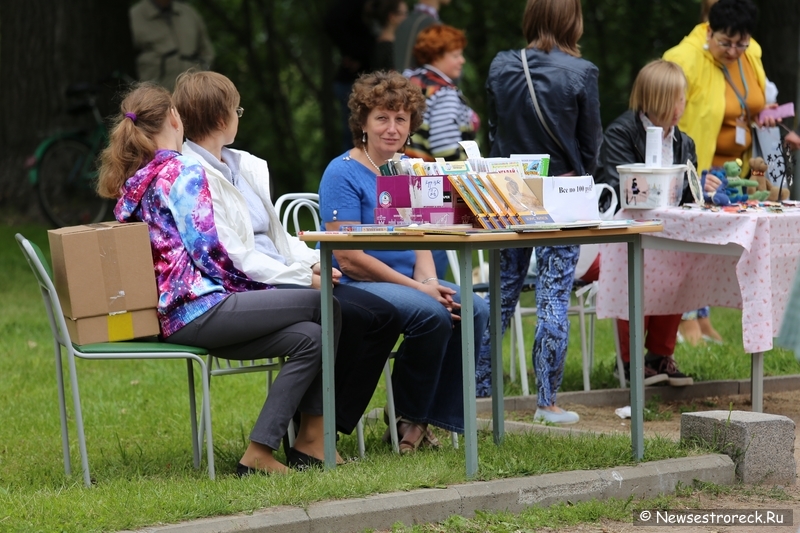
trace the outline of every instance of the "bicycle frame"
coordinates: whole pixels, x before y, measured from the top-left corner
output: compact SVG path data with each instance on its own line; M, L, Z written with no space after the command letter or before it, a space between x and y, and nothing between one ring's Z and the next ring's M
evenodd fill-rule
M105 143L108 133L104 125L101 123L90 132L82 131L75 131L65 132L53 135L42 141L37 147L34 153L32 162L28 172L29 183L34 186L38 184L38 177L39 163L43 154L54 143L63 139L73 139L87 144L90 148L92 154L98 154ZM93 161L87 160L81 170L81 176L85 173Z

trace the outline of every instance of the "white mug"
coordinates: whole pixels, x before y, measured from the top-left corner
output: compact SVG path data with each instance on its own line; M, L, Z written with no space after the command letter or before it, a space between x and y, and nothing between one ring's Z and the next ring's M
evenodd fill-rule
M603 183L595 183L596 192L596 196L599 202L603 189L607 189L611 195L611 203L606 211L600 211L600 217L603 220L613 220L618 204L618 199L614 188L607 184Z

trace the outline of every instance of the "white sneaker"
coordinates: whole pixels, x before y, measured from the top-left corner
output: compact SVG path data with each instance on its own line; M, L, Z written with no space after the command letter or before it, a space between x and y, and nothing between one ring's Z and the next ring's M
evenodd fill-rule
M537 408L533 418L534 422L546 422L554 424L565 425L577 423L580 419L579 415L575 412L571 411L554 412Z

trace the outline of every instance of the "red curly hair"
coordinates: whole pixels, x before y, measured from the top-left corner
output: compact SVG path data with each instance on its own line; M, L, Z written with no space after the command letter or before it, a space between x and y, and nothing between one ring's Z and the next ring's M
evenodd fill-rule
M467 40L464 32L448 25L440 24L434 24L422 30L418 35L413 51L415 59L419 65L430 64L442 57L448 52L455 50L463 50L467 44Z

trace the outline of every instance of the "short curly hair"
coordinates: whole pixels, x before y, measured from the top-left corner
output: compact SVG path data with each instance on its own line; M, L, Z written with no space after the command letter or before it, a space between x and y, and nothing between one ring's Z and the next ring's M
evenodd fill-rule
M750 36L755 29L758 16L758 8L749 0L721 0L710 7L708 19L709 25L713 32L720 32L730 36L740 35L741 36Z
M353 138L354 147L361 148L364 143L362 142L363 128L367 121L367 117L372 110L378 108L394 111L404 110L410 114L410 127L409 134L413 134L422 124L422 116L426 106L425 99L420 89L406 78L395 71L378 71L361 75L354 83L348 102L350 113L349 124Z
M467 40L465 35L462 31L450 26L442 24L434 24L422 30L418 35L413 50L413 54L415 59L419 65L429 64L442 57L448 52L455 50L463 50L467 44Z

